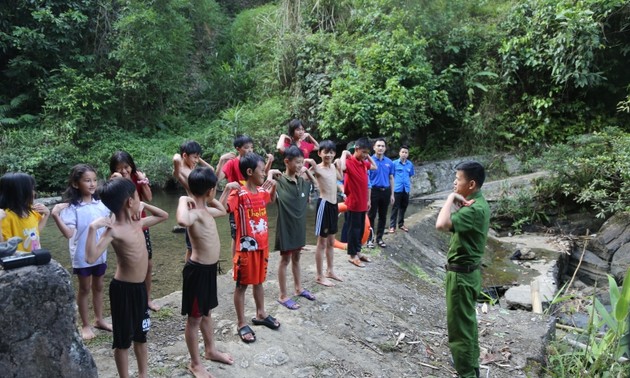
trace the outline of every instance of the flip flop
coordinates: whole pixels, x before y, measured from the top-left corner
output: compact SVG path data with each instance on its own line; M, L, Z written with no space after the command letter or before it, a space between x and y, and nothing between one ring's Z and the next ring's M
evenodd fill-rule
M279 303L288 309L292 310L296 310L300 308L300 305L296 302L290 298L283 302L279 300L277 302Z
M266 318L262 319L257 319L256 317L252 318L252 323L255 325L263 325L269 328L274 330L279 328L281 324L276 324L276 319L270 315L269 314Z
M381 240L376 243L380 246L378 247L385 248L387 247L386 243L382 240Z
M361 263L360 259L349 259L348 261L352 264L356 266L362 268L366 266L362 263Z
M368 257L364 255L361 255L359 258L360 261L367 262L371 262L371 259Z
M312 301L316 300L315 296L310 292L306 289L303 289L299 295L300 296Z
M249 326L250 325L246 325L242 327L238 330L238 332L239 336L243 342L248 343L252 343L256 341L255 333L254 332ZM247 339L246 340L245 335L250 334L254 337L251 339Z

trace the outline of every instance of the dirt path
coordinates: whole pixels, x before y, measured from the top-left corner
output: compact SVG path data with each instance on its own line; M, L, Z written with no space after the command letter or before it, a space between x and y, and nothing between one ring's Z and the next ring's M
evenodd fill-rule
M265 295L267 311L278 318L282 325L277 331L254 326L258 340L252 344L243 344L236 335L235 316L232 303L233 282L228 274L219 278L219 306L214 312L215 336L219 349L231 353L236 362L231 367L208 361L205 366L217 377L451 377L455 373L449 363L450 355L447 344L443 288L413 276L399 269L382 253L374 253L372 263L362 270L348 263L343 252L338 250L336 261L339 272L346 280L333 288L325 288L314 283L314 248L308 246L303 255L303 282L317 297L316 301L298 300L302 307L294 312L276 303L278 293L275 268L278 262L278 254L272 254ZM488 314L480 314L480 341L484 360L489 369L482 369L483 376L504 378L522 375L525 363L539 354L547 321L543 317L524 312L506 311L494 306ZM152 316L152 328L149 334L150 376L178 377L188 376L186 368L189 360L183 336L185 318L179 315L180 297L178 292L157 300L164 308ZM108 333L87 344L98 366L99 376L105 378L117 376ZM254 305L249 291L245 310L249 317L253 316ZM135 372L135 360L131 357L130 371Z

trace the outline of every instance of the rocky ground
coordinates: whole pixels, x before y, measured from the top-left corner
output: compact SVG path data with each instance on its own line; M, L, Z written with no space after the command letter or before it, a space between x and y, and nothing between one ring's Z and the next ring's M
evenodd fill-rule
M372 250L372 262L364 268L358 268L348 263L344 252L338 250L335 261L339 273L345 280L331 289L315 284L314 247L308 246L302 255L303 284L318 297L314 302L299 298L301 309L291 311L276 303L278 292L277 279L278 253L272 253L265 293L267 311L283 324L277 331L253 325L258 340L250 345L240 341L236 333L235 314L232 303L233 283L230 274L219 277L219 307L212 313L215 323L214 336L220 350L230 353L235 359L234 365L229 366L209 361L204 364L215 377L454 377L455 372L451 365L446 332L444 291L438 279L421 275L414 276L399 268L389 256L396 244L409 235L400 233L385 237L391 247ZM508 311L498 306L490 307L485 314L479 306L480 343L482 350L482 376L502 378L524 376L539 376L546 336L550 325L547 317L521 311ZM149 334L149 354L150 376L175 377L191 376L186 369L189 359L183 335L185 319L180 313L180 293L176 292L157 301L163 308L152 316L152 328ZM109 333L100 333L98 337L87 344L98 366L99 377L117 377ZM250 317L254 315L253 299L247 291L246 314ZM135 359L130 356L130 372L136 373Z

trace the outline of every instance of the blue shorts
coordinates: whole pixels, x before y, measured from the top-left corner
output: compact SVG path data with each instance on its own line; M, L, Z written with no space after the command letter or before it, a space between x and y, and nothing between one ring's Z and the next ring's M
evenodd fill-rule
M75 274L79 276L86 277L92 276L99 277L104 275L107 267L107 263L104 263L93 266L84 268L73 268L73 274Z

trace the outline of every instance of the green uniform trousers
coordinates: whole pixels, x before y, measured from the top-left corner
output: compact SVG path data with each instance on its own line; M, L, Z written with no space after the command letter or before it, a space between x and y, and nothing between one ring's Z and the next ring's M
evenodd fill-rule
M478 269L469 273L447 272L446 283L447 323L449 345L456 370L461 378L476 378L479 366L479 356L478 327L476 315L476 301L481 289L481 273Z

